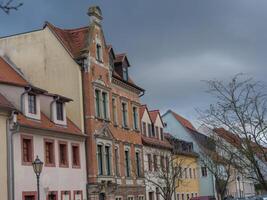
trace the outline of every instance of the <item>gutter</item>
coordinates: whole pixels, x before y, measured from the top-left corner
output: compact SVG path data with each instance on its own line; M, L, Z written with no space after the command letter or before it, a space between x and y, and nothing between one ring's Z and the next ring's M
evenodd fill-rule
M11 200L15 200L15 192L14 183L15 185L14 178L14 159L13 140L13 135L19 132L19 126L17 123L16 118L17 112L13 110L10 116L6 121L7 137L7 162L8 184L8 199Z

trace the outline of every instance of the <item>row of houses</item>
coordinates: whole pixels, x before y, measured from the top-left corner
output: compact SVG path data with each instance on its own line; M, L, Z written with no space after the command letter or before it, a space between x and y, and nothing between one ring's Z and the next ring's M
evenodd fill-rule
M172 198L176 200L187 200L198 196L215 197L216 193L213 175L201 164L200 159L198 137L207 137L202 134L187 120L169 109L163 116L158 110L149 110L149 106L141 104L140 99L146 91L133 81L129 73L130 63L125 53L118 54L114 51L113 46L107 44L104 35L102 24L103 17L99 7L95 6L89 8L88 13L90 22L88 26L74 29L62 29L46 21L42 29L0 38L0 128L1 132L0 149L1 153L0 172L0 200L36 200L38 195L35 175L31 165L37 157L44 163L42 172L40 176L40 199L59 200L102 200L106 199L119 200L158 200L163 199L159 187L152 181L157 182L157 171L167 165L168 161L174 156L176 160L180 159L184 160L183 174L181 178L186 183L177 188ZM241 187L235 180L229 190L229 195L236 196L246 196L255 194L252 182L242 181Z

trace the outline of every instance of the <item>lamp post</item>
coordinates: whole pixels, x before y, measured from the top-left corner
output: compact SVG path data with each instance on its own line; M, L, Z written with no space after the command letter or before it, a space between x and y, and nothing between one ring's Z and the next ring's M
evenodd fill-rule
M240 176L237 176L237 178L239 189L239 196L241 199L241 194L240 181Z
M40 175L42 171L43 166L43 162L38 158L38 155L35 160L32 164L34 172L35 172L37 179L37 190L38 200L40 200L40 194L39 183Z

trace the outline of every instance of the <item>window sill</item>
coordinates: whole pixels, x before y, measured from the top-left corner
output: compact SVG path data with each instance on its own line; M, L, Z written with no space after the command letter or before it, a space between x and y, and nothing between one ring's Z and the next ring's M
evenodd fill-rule
M82 167L79 165L72 165L72 168L75 169L80 169Z
M96 59L97 62L103 64L103 60Z
M122 128L126 130L130 130L131 129L127 126L122 126Z
M117 128L118 127L120 126L117 124L113 124L113 126Z
M46 162L45 167L56 167L55 163L47 163Z
M32 162L26 162L22 161L22 165L25 166L32 166Z
M68 165L60 164L59 167L62 168L69 168L69 165L67 164Z

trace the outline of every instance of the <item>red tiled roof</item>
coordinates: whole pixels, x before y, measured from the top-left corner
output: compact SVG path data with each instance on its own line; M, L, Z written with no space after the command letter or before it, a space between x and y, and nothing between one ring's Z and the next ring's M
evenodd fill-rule
M154 111L149 111L149 114L151 119L154 124L156 120L158 115L160 116L159 110L152 110Z
M126 54L124 53L120 53L122 54L116 54L116 57L115 62L123 62L126 56Z
M40 129L54 131L59 132L72 134L79 135L83 135L81 131L71 120L67 119L67 126L62 126L54 124L45 114L41 113L41 120L39 121L30 119L21 114L18 115L18 123L24 126Z
M45 26L48 26L63 44L65 48L69 51L71 55L75 58L79 56L80 56L81 51L85 48L87 37L89 31L89 27L88 26L74 29L61 29L55 26L48 22L47 23L46 21Z
M224 139L229 143L237 147L240 146L242 141L241 140L238 136L228 131L223 128L216 128L212 130L220 137Z
M166 149L172 149L172 145L166 140L164 139L163 141L156 138L152 138L144 136L142 136L142 141L143 145L148 145L154 147Z
M140 117L142 118L145 111L147 109L146 105L141 105L140 108Z
M190 121L184 118L171 110L170 111L176 119L178 121L186 128L190 129L194 131L197 131Z
M0 83L4 83L9 84L20 86L25 86L29 85L27 81L17 72L1 57L0 58Z
M15 109L15 107L3 96L0 92L0 108Z

